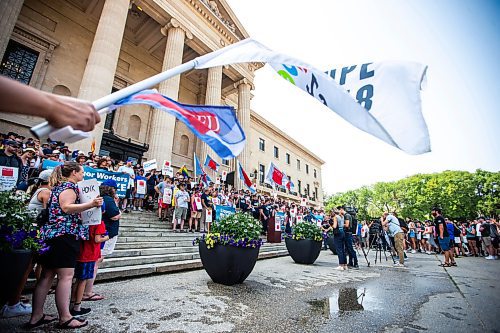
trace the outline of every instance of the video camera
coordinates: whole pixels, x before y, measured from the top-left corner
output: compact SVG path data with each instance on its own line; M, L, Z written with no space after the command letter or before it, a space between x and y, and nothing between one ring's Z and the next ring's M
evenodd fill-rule
M358 210L356 207L352 206L345 206L345 211L349 214L353 216L355 216L357 214Z

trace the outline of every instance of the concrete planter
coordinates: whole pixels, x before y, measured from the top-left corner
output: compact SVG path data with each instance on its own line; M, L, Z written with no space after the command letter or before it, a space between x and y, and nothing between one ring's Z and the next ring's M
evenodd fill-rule
M259 252L259 248L241 248L216 244L214 248L208 249L204 241L199 243L199 251L202 264L207 273L211 278L213 282L229 286L243 282L248 277L255 265Z
M316 241L308 239L300 240L295 240L291 238L286 238L285 242L288 251L293 260L297 263L302 264L313 264L320 254L322 243L321 241Z

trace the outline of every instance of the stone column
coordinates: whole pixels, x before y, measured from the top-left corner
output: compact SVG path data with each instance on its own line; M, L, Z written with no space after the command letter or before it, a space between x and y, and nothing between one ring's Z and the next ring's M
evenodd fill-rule
M111 93L123 37L129 6L129 0L106 0L101 14L88 59L77 98L92 101ZM100 148L105 120L105 115L94 130L90 138L75 143L71 148L85 151L89 151L93 138L96 142L96 153L98 153Z
M252 170L250 170L250 144L251 140L250 133L250 114L251 112L250 105L252 84L245 78L234 84L238 91L238 104L237 117L244 132L246 136L246 142L245 147L237 158L237 159L241 164L246 173L250 174ZM245 189L238 177L237 178L237 171L235 174L235 185L237 189ZM234 161L233 165L233 169L236 170L237 165Z
M222 89L221 91L222 83L222 66L217 67L213 67L208 69L208 77L207 82L205 104L208 105L220 105L221 103ZM221 160L215 152L205 143L201 140L198 140L198 144L197 149L198 153L198 157L202 166L205 161L207 154L212 158L217 161L217 163L221 164ZM216 176L215 172L211 171L211 169L204 168L210 177Z
M149 156L156 159L160 164L165 160L172 161L172 151L176 121L175 117L163 111L155 109L153 116L152 125L149 142L150 147ZM183 51L185 38L192 39L192 34L180 25L178 21L172 19L167 25L161 28L161 33L167 37L166 47L161 71L165 71L182 64ZM159 92L177 101L179 91L180 81L180 74L159 84Z
M15 25L17 21L20 12L23 5L24 0L2 0L0 3L0 60L2 59L6 49Z

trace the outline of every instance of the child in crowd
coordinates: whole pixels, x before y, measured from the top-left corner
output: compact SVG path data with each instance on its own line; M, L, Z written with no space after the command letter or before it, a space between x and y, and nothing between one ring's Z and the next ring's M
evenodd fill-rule
M94 278L94 269L96 262L101 256L101 248L100 244L106 241L110 238L107 234L104 222L102 220L99 225L93 225L89 227L89 239L81 242L80 252L75 269L75 275L76 281L73 287L71 296L70 311L71 315L78 316L86 314L90 312L91 308L81 308L81 303L87 281Z

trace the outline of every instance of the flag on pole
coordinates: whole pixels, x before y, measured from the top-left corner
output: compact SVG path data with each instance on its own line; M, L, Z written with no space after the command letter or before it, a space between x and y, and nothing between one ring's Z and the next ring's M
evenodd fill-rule
M289 180L286 185L286 187L290 192L293 191L294 191L294 183L290 180Z
M184 165L179 169L178 173L179 172L185 177L189 177L188 169L187 169L186 165Z
M178 103L154 90L144 90L131 95L115 103L111 108L115 108L120 106L138 104L146 104L171 114L182 122L199 138L210 146L221 158L228 159L234 158L243 150L246 139L245 135L238 121L233 107L227 106L190 105Z
M255 187L252 185L254 185L251 180L246 173L242 167L242 166L238 160L237 162L238 166L237 170L239 179L242 180L245 185L250 191L252 193L256 193Z
M210 182L212 181L201 166L200 162L197 157L195 153L194 155L194 173L195 179L197 176L201 176L200 177L199 181L205 186L203 187L208 187Z
M427 66L411 62L392 62L368 63L343 67L326 73L302 61L281 53L275 52L251 38L239 42L197 58L195 68L199 69L246 62L267 62L282 77L315 98L354 126L409 154L422 154L430 151L430 141L427 127L421 111L420 91L426 75Z
M278 169L274 164L275 163L271 162L270 163L266 177L265 182L271 185L273 185L284 186L286 181L288 180L288 179L285 174Z
M208 167L216 172L218 171L219 165L215 160L214 160L207 154L204 165Z

